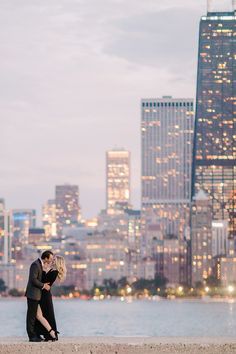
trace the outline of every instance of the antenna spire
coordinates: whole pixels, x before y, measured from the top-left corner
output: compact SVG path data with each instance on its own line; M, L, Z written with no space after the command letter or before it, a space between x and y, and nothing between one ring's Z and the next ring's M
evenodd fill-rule
M236 0L232 0L232 5L233 11L236 11Z
M207 13L212 12L212 0L207 0L207 12L209 12ZM232 0L232 1L236 3L236 0Z

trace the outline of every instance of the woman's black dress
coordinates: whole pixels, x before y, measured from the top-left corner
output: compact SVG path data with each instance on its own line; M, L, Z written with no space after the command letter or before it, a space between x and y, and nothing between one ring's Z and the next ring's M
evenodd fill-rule
M43 288L42 293L41 299L39 303L39 304L41 308L43 316L45 317L54 331L57 331L56 321L55 319L54 310L51 291L48 291L44 289ZM56 279L58 274L58 270L54 270L50 269L47 273L43 271L42 278L42 282L45 283L49 283L51 287L52 285ZM37 335L43 335L48 338L48 332L44 326L37 320L36 321L35 327Z

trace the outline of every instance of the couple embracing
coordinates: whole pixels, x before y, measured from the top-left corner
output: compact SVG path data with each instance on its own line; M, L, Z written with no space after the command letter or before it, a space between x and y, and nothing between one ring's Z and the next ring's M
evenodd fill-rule
M63 257L56 255L54 256L53 252L48 250L42 253L41 257L34 261L30 266L29 277L25 295L27 298L27 332L30 342L53 341L58 340L58 334L55 317L51 291L51 287L56 280L62 281L65 279L66 271L65 261Z

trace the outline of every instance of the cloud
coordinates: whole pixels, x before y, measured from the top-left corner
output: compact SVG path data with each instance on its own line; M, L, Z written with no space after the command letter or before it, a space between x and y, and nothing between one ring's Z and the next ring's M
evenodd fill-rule
M109 43L105 45L104 50L107 53L127 60L132 63L135 63L149 67L151 66L156 70L162 70L164 69L174 77L178 77L187 81L192 80L195 73L191 70L196 63L197 55L197 36L198 18L192 10L183 8L172 8L174 9L143 14L113 23L114 31L116 35Z
M0 194L7 199L9 207L35 205L39 211L42 203L54 194L54 185L66 182L76 183L80 186L83 210L85 214L91 216L105 205L105 151L115 146L123 146L132 152L132 173L133 199L138 207L140 184L140 101L141 97L161 96L168 93L177 96L193 96L195 91L196 55L199 16L205 12L205 0L177 0L173 1L141 0L42 0L38 2L27 0L3 0L0 4L0 21L1 25L0 38L0 111L2 136L0 142L0 155L2 168Z

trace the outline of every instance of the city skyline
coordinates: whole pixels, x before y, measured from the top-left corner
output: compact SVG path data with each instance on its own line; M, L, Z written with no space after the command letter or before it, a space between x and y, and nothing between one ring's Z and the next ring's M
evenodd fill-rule
M16 209L6 210L4 200L0 198L0 236L1 275L9 288L24 289L29 260L42 250L50 249L66 258L68 270L66 284L75 286L80 290L93 290L97 297L97 286L101 287L110 279L117 282L126 277L130 283L130 294L136 281L150 281L152 294L161 292L159 280L182 295L186 286L191 294L196 296L200 287L205 294L210 293L209 287L227 284L231 294L233 288L230 282L235 281L236 269L234 220L235 168L235 160L234 107L235 100L234 63L236 58L233 38L235 34L236 4L233 0L230 8L216 10L215 2L208 0L207 13L200 19L196 109L196 119L194 128L194 99L189 96L155 95L143 96L139 102L139 135L141 142L141 166L142 176L138 176L138 169L133 168L142 188L142 209L136 207L131 199L130 180L133 150L121 145L105 150L104 159L106 175L103 180L106 184L106 209L101 207L94 213L97 217L89 219L82 212L81 190L84 186L77 182L63 183L54 182L55 198L47 195L43 210L43 227L36 227L36 213L34 209ZM106 139L99 130L90 129L90 135L86 137L95 158L100 147L99 141L106 143ZM65 142L75 143L73 151L67 160L69 173L73 165L73 156L77 154L76 145L69 127L66 123L63 136ZM97 178L94 184L94 189L99 183L99 172L91 159L85 148L78 159L85 155L87 164ZM33 148L32 153L37 164L47 161L50 156L60 156L60 151L54 146L53 155L48 154L38 161ZM135 125L128 121L122 127L128 132L132 128L131 145L135 134ZM94 192L93 201L88 200L95 208L99 195ZM110 95L104 107L104 119L106 116ZM86 108L89 112L94 103L91 95L91 102ZM64 162L60 160L61 169L65 169ZM64 151L66 156L67 145L63 145ZM96 106L95 115L100 111ZM120 139L119 130L116 138ZM55 143L53 134L51 142ZM23 158L20 163L25 166ZM55 161L51 160L52 168Z
M140 208L140 101L142 97L161 97L166 94L176 97L195 97L195 90L198 26L199 17L206 13L206 1L180 0L173 2L158 3L151 0L145 4L140 1L131 1L123 7L124 1L110 1L108 5L105 0L102 13L91 3L72 1L49 4L45 1L29 5L26 0L20 6L13 0L2 6L1 16L5 31L1 33L2 50L1 57L1 97L0 108L4 133L0 144L2 167L0 197L4 198L8 208L36 208L39 215L44 202L52 197L55 185L67 182L78 185L81 193L82 216L92 217L105 206L105 166L104 151L117 146L123 146L132 153L131 173L132 199L133 206ZM167 16L169 21L163 32ZM175 57L170 55L175 48ZM178 38L182 39L180 44Z

